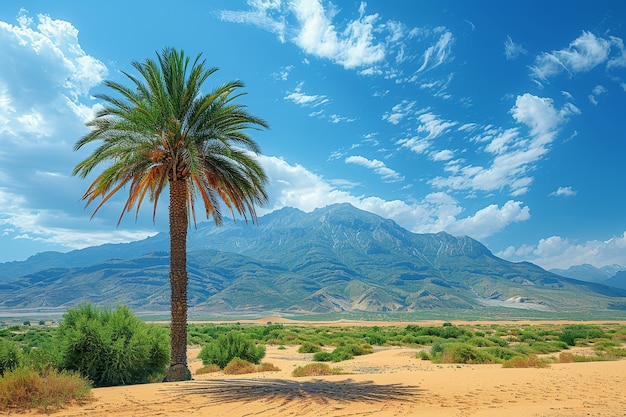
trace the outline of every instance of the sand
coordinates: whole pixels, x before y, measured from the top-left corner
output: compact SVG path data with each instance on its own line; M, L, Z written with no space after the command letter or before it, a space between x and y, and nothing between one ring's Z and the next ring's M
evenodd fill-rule
M572 417L593 416L611 417L626 416L626 361L551 364L548 368L504 368L500 365L439 365L416 358L417 349L395 347L377 348L374 353L336 364L349 374L318 377L295 378L290 375L295 367L310 363L312 354L299 354L293 345L281 350L276 346L268 346L265 361L277 366L280 371L232 376L217 373L194 375L194 381L163 383L93 389L94 401L82 406L74 406L55 412L54 416L241 416L252 417L287 416L401 416L488 417L503 416ZM189 364L193 372L203 365L197 358L199 347L190 347Z

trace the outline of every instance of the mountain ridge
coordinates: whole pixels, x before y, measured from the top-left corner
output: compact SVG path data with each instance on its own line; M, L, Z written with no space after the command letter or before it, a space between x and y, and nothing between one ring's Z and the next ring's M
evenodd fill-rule
M559 276L530 263L513 263L498 258L479 242L469 237L455 237L444 232L429 234L414 234L389 220L346 204L336 204L307 213L291 208L279 210L259 218L258 225L247 225L243 222L229 222L218 228L204 222L188 234L189 309L215 313L261 311L278 311L291 314L365 312L411 312L443 309L466 310L495 307L548 311L613 311L626 309L626 290ZM0 265L0 273L18 274L30 268L30 274L5 276L0 281L0 308L69 307L86 301L112 305L123 303L137 310L167 310L169 303L167 234L160 234L139 242L88 248L64 256L49 253L34 257L25 264Z

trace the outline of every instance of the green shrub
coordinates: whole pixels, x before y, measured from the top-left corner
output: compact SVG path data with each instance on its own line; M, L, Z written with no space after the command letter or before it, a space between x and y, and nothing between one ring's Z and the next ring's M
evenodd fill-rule
M465 364L472 363L480 363L484 362L477 348L471 345L467 344L454 343L446 346L440 360L443 363L461 363Z
M0 377L6 372L10 371L20 366L22 358L22 356L17 344L11 341L5 340L0 339Z
M492 347L488 347L485 351L489 356L493 358L497 361L501 360L505 361L517 356L520 356L520 353L508 348L500 346L493 346Z
M321 347L319 345L309 342L304 342L300 347L298 350L299 353L316 353L321 351Z
M322 352L315 353L313 357L313 360L319 362L328 362L332 361L333 357L331 353L329 352L322 351Z
M217 364L222 370L232 360L236 357L258 365L265 355L265 347L262 345L256 345L249 337L244 334L233 331L225 334L221 334L216 340L203 347L198 357L202 360L204 365Z
M334 349L331 353L331 357L333 362L338 362L346 360L354 359L354 355L350 346L346 346L348 347L338 347Z
M559 336L559 340L564 342L571 346L575 345L577 339L584 339L586 340L602 338L606 337L605 333L598 326L592 325L588 325L577 324L573 325L569 325L565 326L562 332Z
M77 371L93 382L95 386L110 386L150 382L162 379L169 360L169 342L166 329L144 323L139 319L125 306L120 306L114 311L107 309L97 309L87 304L81 308L68 310L58 332L61 347L60 368Z

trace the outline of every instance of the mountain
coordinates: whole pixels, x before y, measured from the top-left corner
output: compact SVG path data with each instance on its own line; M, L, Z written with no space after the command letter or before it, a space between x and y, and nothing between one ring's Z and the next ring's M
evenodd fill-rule
M626 270L620 270L612 277L608 279L603 284L618 288L625 289L626 289Z
M332 312L409 312L445 309L466 310L497 307L566 312L625 310L626 306L626 290L560 276L528 263L512 263L496 257L482 244L468 237L455 237L446 233L416 234L403 229L394 222L346 204L337 204L307 213L291 208L286 208L259 218L258 225L230 221L220 228L204 222L188 235L189 311L218 313L241 312L327 313ZM26 261L0 264L0 308L69 307L88 301L106 305L127 304L136 311L167 311L169 302L167 234L160 234L146 240L120 245L103 245L65 254L51 253L37 255Z
M566 269L550 269L550 271L558 275L565 277L577 279L583 281L600 283L604 283L620 271L626 270L626 267L617 264L609 265L599 268L589 264L584 264L580 265L574 265Z

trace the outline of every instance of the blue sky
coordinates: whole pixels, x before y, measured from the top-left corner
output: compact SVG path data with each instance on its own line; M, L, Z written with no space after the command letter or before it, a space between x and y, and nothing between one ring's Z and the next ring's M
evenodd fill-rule
M65 251L94 245L141 239L167 229L167 199L163 200L153 224L149 204L136 221L132 213L116 228L124 195L102 208L94 218L79 199L90 182L70 176L73 166L90 151L72 152L73 143L87 132L85 125L100 104L92 95L103 91L102 80L125 81L120 71L132 71L131 62L153 57L166 46L176 47L193 56L201 52L209 65L220 68L207 83L208 87L239 78L247 86L240 102L269 123L271 130L252 133L262 148L261 161L270 178L270 201L260 215L289 205L307 211L342 201L391 219L419 234L442 231L476 238L499 256L512 261L531 261L545 268L565 268L573 264L626 265L626 145L624 127L626 112L626 7L624 1L436 1L367 1L282 0L151 2L148 9L143 3L113 0L102 7L91 2L1 1L0 5L0 262L24 259L45 250Z

